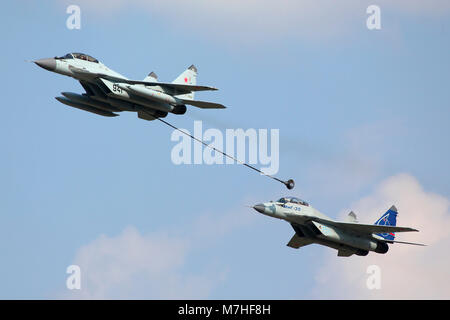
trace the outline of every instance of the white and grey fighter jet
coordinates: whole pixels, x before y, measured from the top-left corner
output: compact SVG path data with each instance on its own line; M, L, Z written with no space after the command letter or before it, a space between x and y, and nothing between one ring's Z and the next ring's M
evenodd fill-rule
M118 116L115 112L128 111L137 112L139 119L152 120L165 117L168 113L183 114L187 111L186 104L201 108L210 109L220 109L226 107L216 103L194 100L194 91L217 90L216 88L196 85L197 68L193 65L182 73L171 83L158 82L156 74L152 72L143 80L131 80L112 70L96 59L88 55L80 53L70 53L60 57L41 59L34 62L39 66L47 70L74 78L78 80L86 92L82 94L62 92L63 97L55 97L58 101L69 106L104 116L111 117Z
M355 254L361 256L365 256L371 251L383 254L387 252L389 248L388 244L399 243L418 245L423 245L421 244L397 241L394 240L396 232L418 231L418 230L406 227L396 227L396 221L398 212L394 205L380 218L376 221L374 225L358 223L356 216L353 212L348 213L347 222L338 222L328 217L312 207L306 202L294 197L284 197L275 202L262 203L252 206L255 210L262 214L287 221L291 224L295 232L287 246L297 249L304 246L316 243L322 245L338 250L338 256L343 256L347 257Z

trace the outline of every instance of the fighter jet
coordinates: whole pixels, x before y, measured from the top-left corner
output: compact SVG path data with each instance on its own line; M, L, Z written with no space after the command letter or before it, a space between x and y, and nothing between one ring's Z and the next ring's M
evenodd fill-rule
M406 227L397 227L396 223L398 211L394 205L376 221L374 225L358 223L355 213L349 212L346 222L338 222L328 217L312 207L306 202L295 197L284 197L275 202L262 203L254 205L253 208L258 212L268 216L284 220L290 223L293 228L295 233L287 245L292 248L298 248L315 243L329 247L337 250L337 255L343 257L347 257L355 254L359 256L365 256L371 251L382 254L387 253L389 248L388 244L399 243L417 245L424 245L415 243L395 241L395 232L401 232L418 231L418 230Z
M171 83L159 82L156 74L152 71L144 80L131 80L112 70L96 59L86 54L78 53L70 53L61 57L49 58L34 61L37 65L49 71L72 77L79 81L86 93L81 94L66 92L62 92L63 97L55 97L58 101L66 105L107 117L117 116L116 112L129 111L137 112L138 117L149 121L165 117L170 113L181 115L185 113L188 105L206 109L220 109L225 107L220 104L209 102L194 100L195 91L216 90L216 88L196 85L197 69L193 64L182 73Z

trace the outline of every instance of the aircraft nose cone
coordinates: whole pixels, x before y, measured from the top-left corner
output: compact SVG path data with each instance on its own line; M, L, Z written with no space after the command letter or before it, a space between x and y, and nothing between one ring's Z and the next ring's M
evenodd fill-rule
M43 68L50 71L54 71L56 68L56 60L52 58L44 58L46 59L42 59L35 61L34 62L34 63Z
M264 204L257 204L252 207L257 211L261 213L264 213L265 209L265 208Z

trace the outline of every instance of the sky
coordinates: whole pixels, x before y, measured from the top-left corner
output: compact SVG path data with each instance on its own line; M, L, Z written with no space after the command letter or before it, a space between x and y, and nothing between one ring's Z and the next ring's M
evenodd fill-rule
M2 112L0 131L0 251L1 299L450 299L450 169L450 92L449 88L450 10L449 1L290 1L124 1L40 1L23 0L4 2L0 21L2 45ZM296 187L289 191L282 185L240 165L176 165L171 161L172 129L159 122L139 120L134 113L122 113L119 117L105 118L62 105L53 98L65 91L83 93L81 85L72 79L43 70L29 61L63 55L69 52L83 52L93 56L112 69L132 79L143 79L153 70L161 81L170 82L193 63L198 69L198 84L218 87L219 91L198 93L196 98L226 104L226 110L203 110L190 107L185 115L170 115L165 119L175 125L193 131L195 121L200 119L205 129L279 129L279 178L296 180ZM312 245L296 250L285 246L294 232L288 223L261 215L248 206L286 196L298 196L334 219L342 219L353 209L361 223L373 223L394 203L399 210L398 225L417 228L421 232L398 234L398 240L427 243L428 247L393 245L386 255L371 253L365 257L340 258L333 249ZM368 30L366 8L374 4L380 6L381 30ZM81 290L70 290L65 286L71 264L81 267ZM68 5L79 5L81 12L81 29L67 29ZM368 266L377 265L381 271L381 289L367 288Z

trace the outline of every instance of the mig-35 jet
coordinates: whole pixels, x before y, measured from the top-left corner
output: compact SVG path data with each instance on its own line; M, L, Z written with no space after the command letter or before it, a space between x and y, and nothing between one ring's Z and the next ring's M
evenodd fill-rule
M287 246L297 249L304 246L316 243L322 245L338 250L338 256L343 256L347 257L355 254L361 256L365 256L371 251L383 254L387 252L389 248L388 244L398 243L418 245L423 245L423 244L395 241L395 232L401 232L418 231L418 230L406 227L396 227L397 213L397 207L393 206L377 220L374 225L358 223L356 216L353 212L348 213L347 222L339 222L333 220L312 207L306 202L294 197L284 197L275 202L262 203L252 206L257 211L265 215L284 220L290 223L295 232Z
M168 113L183 114L187 111L186 105L207 109L220 109L226 107L216 103L194 100L195 91L216 90L216 88L196 85L197 71L196 67L192 65L182 73L171 83L158 82L156 74L152 72L143 80L131 80L112 70L96 59L88 55L80 53L70 53L60 57L41 59L33 62L47 70L74 78L80 82L86 93L82 94L67 92L62 92L63 97L55 97L58 101L69 106L104 116L111 117L118 116L115 112L128 111L137 112L139 119L152 120L165 117Z

